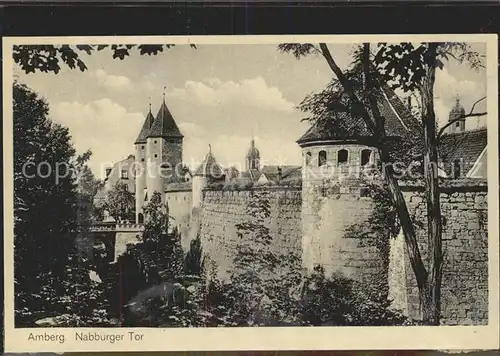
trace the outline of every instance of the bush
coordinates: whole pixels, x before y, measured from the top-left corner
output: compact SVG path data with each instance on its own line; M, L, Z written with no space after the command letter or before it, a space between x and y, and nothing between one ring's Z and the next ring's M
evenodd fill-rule
M375 289L368 288L357 282L335 274L332 278L326 278L324 269L319 265L305 282L301 302L301 319L305 325L319 326L323 325L340 326L377 326L404 325L409 323L406 317L398 311L393 311L389 309L391 301L384 297L384 293L380 293Z

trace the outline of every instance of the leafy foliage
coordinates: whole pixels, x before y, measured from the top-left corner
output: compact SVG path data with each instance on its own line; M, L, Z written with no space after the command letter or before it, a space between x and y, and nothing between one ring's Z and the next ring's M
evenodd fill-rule
M47 72L59 73L61 69L61 63L72 69L78 68L82 72L88 69L82 58L82 54L89 55L97 51L107 50L111 50L112 54L112 58L121 60L130 55L132 50L138 51L140 55L156 55L174 46L173 44L143 45L113 45L78 45L74 46L70 45L16 45L13 49L13 60L27 73L34 73L37 71L48 73ZM196 48L195 44L190 47Z
M15 312L16 325L25 326L34 326L37 320L65 314L67 320L78 320L82 323L94 323L98 319L105 324L106 320L94 314L93 310L100 310L104 299L100 289L95 287L89 276L93 264L86 256L80 254L76 243L79 235L78 224L88 217L80 204L81 192L77 189L76 174L77 166L85 161L85 157L77 157L67 129L52 122L48 117L49 109L48 104L29 88L14 82L13 93L14 125L14 243ZM56 245L58 251L56 255L53 250ZM74 303L76 297L80 302Z
M429 66L437 67L443 70L444 62L454 57L459 63L467 62L473 69L479 69L484 67L483 58L478 52L472 50L470 45L465 43L457 43L453 42L439 43L437 53L437 58L430 52L428 43L421 43L417 44L403 43L394 44L380 43L378 46L378 50L374 58L377 68L381 76L394 87L398 87L405 91L414 91L420 86Z
M200 236L198 236L190 242L190 248L185 257L184 262L184 271L186 275L190 275L201 276L203 272L204 266L203 253Z
M318 326L370 326L403 325L409 322L400 312L390 310L390 301L370 288L365 287L354 281L341 276L325 277L324 267L316 266L311 276L306 279L301 303L301 318L305 325Z
M123 183L117 183L113 188L107 195L105 204L105 208L109 213L115 220L133 220L135 215L135 199L133 193L130 192L127 185Z
M304 44L294 43L285 43L278 45L278 49L280 52L293 54L295 58L299 59L313 53L317 53L316 54L320 53L316 47L312 44L308 43Z

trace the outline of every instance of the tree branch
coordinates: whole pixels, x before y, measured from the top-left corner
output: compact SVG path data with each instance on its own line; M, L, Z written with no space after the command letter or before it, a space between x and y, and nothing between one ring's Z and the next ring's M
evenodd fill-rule
M463 115L452 120L447 122L439 131L437 135L437 139L438 143L444 133L444 132L448 127L457 122L470 117L478 117L487 115L487 112L473 113L474 109L477 104L483 100L487 98L486 97L482 97L482 98L478 100L473 104L469 114Z
M346 77L342 71L338 66L332 56L326 44L321 42L319 45L323 56L326 60L331 69L337 77L340 82L353 101L353 103L359 111L358 113L362 116L368 129L372 134L372 136L376 132L374 123L368 113L363 104L357 96L350 82Z

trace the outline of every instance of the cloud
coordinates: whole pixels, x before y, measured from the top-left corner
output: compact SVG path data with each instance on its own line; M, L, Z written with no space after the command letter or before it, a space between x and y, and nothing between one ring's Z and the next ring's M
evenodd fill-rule
M133 85L131 80L125 76L108 74L107 72L102 69L98 69L94 74L97 80L97 84L101 86L110 90L128 91L133 89Z
M68 127L75 147L80 153L90 149L93 153L89 165L96 175L103 178L106 165L115 163L134 153L134 148L133 144L144 120L144 114L137 112L129 112L122 106L108 99L104 98L84 104L76 101L70 102L59 102L54 104L51 109L51 116L54 121Z
M189 100L195 100L204 105L214 107L224 105L246 106L255 107L266 110L270 110L284 112L292 112L295 104L285 99L279 88L269 86L261 76L251 79L245 79L238 81L226 81L224 82L217 78L209 78L202 81L187 81L183 88L175 88L169 92L169 96Z
M193 137L198 137L203 135L205 131L201 126L195 123L189 122L180 122L178 125L181 132L184 136Z
M474 97L485 91L484 87L481 87L477 82L464 79L458 79L454 76L450 74L446 67L441 70L436 71L436 75L435 96L448 105L453 103L457 93L462 98Z

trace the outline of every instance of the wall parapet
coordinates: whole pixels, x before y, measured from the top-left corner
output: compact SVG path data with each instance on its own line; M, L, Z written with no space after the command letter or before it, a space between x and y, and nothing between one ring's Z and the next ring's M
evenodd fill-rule
M470 178L468 179L439 179L439 188L441 192L488 192L488 187L487 180L481 179ZM423 180L415 180L413 181L400 181L399 185L402 191L410 192L415 191L425 191L425 184Z

